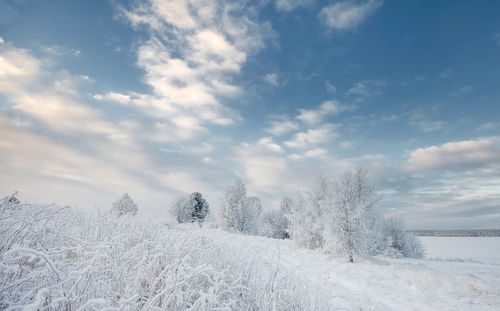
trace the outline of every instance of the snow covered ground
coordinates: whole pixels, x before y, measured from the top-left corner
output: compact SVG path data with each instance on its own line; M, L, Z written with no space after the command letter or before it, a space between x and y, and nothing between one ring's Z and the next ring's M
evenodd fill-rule
M500 237L443 237L423 236L418 238L424 243L426 250L427 258L455 260L477 261L487 263L495 263L500 264Z
M142 220L135 217L112 217L108 215L85 216L68 209L20 205L4 211L0 223L0 309L13 310L222 310L500 310L500 263L494 249L498 249L498 240L485 238L466 238L468 243L446 238L422 238L429 250L429 257L422 259L395 259L380 257L370 259L356 258L353 264L346 262L346 258L336 258L324 253L296 247L292 241L229 233L220 229L200 228L196 225L167 225L161 220ZM463 245L470 245L470 253L462 249ZM491 254L482 250L490 248Z
M333 258L321 253L294 247L290 241L275 240L259 237L236 235L216 230L212 230L204 233L212 242L220 247L228 248L244 262L244 258L267 264L269 270L276 271L276 278L279 282L298 284L306 290L306 295L313 297L311 305L320 310L498 310L500 306L500 265L469 262L433 260L399 259L378 258L361 260L354 264L350 264L341 259Z

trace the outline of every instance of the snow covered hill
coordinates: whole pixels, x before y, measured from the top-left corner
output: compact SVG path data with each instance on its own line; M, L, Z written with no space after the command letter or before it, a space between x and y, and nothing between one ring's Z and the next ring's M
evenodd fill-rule
M240 265L244 266L252 262L258 262L261 270L268 274L275 273L277 286L287 287L291 284L304 290L302 299L318 310L498 310L500 303L500 265L462 262L449 262L430 260L376 258L352 264L317 252L294 247L289 241L271 239L260 237L237 235L217 230L198 230L196 234L207 238L215 247L229 251L237 258ZM487 270L489 278L482 278Z

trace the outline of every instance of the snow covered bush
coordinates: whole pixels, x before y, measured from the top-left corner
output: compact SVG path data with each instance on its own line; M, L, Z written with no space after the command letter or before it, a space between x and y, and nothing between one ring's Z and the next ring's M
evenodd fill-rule
M387 238L388 244L391 249L397 255L413 258L420 258L424 256L425 252L422 244L414 234L406 231L404 223L401 219L397 218L389 218L385 220L384 233Z
M258 233L258 223L262 208L262 207L259 197L248 197L246 191L246 187L239 179L234 185L227 187L222 202L222 209L220 219L222 226L227 230L253 234Z
M262 235L273 238L280 239L287 239L288 237L287 220L284 214L281 210L268 210L270 211L265 211L261 217L260 231Z
M369 256L388 253L390 248L397 250L404 257L417 257L424 252L417 239L402 229L403 238L397 236L396 231L386 229L387 225L384 220L373 208L379 199L373 188L368 181L367 173L364 169L358 168L353 170L348 170L335 180L323 177L319 179L305 198L299 194L296 200L290 202L290 212L286 214L290 222L289 229L292 239L297 245L313 249L319 248L334 254L345 254L350 262L354 262L354 255Z
M113 213L117 215L119 217L125 215L136 215L138 210L137 204L136 204L128 194L129 193L125 193L120 199L113 203L112 208Z
M62 209L54 205L44 206L12 203L3 199L0 203L0 224L2 248L0 255L0 310L95 310L99 309L118 310L201 310L222 309L226 310L251 309L254 301L238 274L222 262L213 260L218 250L200 248L200 239L189 239L189 233L169 230L164 226L126 216L117 218L107 214L94 216L84 215L67 208Z
M283 198L279 210L269 210L262 213L260 225L260 233L265 236L274 238L279 239L290 239L290 222L289 218L293 207L293 203L292 199L288 198Z
M187 195L181 197L175 201L171 211L177 222L182 223L187 223L198 222L199 224L203 223L205 219L209 213L209 206L207 202L199 192L194 192L193 194Z
M300 276L294 278L288 269L280 266L279 250L275 250L277 257L269 262L269 248L257 253L254 245L247 248L243 238L256 239L260 237L238 237L223 231L190 226L168 227L160 220L146 220L128 215L117 218L110 214L83 213L70 208L61 208L56 205L34 205L17 203L6 198L0 201L0 240L2 247L0 254L0 310L221 310L322 310L328 303L328 292L319 294L316 287L313 292Z

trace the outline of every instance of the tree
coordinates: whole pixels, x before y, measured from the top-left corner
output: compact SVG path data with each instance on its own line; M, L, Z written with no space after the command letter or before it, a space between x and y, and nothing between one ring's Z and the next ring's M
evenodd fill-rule
M127 214L132 215L136 215L138 210L137 204L132 200L128 193L125 193L120 199L113 203L112 208L112 209L117 215L119 217Z
M205 219L209 212L209 205L200 192L195 192L189 195L185 195L177 199L174 203L172 209L172 213L173 215L179 223L188 223L197 222L201 225Z
M188 195L184 195L176 200L173 205L171 211L172 214L175 218L178 223L183 223L192 222L192 220L193 206L192 201Z
M191 199L193 203L192 205L193 207L191 214L193 221L196 221L201 224L205 219L209 212L209 206L206 200L205 200L200 192L195 192L191 194Z
M257 233L258 221L262 208L260 200L258 197L247 197L246 192L246 188L241 180L238 180L234 185L227 187L222 202L221 221L223 226L228 230L247 233Z
M373 207L378 200L374 193L373 188L369 185L366 171L360 167L354 170L348 170L334 183L334 199L329 219L333 230L333 234L339 248L347 254L350 262L354 262L354 254L362 252L365 246L364 242L369 233L366 229L366 224L368 213Z
M290 237L287 230L287 224L288 220L286 219L285 215L281 209L279 210L271 210L264 212L261 218L261 222L260 229L261 234L268 237L279 239L286 239Z
M389 247L396 252L396 254L406 257L415 258L422 258L425 252L422 244L414 234L406 231L404 222L398 218L388 218L385 222L384 231L385 235L388 240Z

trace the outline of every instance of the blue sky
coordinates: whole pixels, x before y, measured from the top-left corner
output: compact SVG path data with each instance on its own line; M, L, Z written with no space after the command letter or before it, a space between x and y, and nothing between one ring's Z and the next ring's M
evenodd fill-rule
M192 0L106 1L21 1L0 1L0 191L6 194L17 189L25 199L104 209L123 192L128 191L146 213L165 213L173 199L183 192L202 191L216 210L223 188L239 177L247 184L249 193L260 196L266 208L275 208L282 197L306 190L320 174L334 177L348 167L365 166L384 197L378 208L385 213L404 217L412 228L498 228L500 224L500 55L500 3L493 1L337 1L299 0L253 1Z

